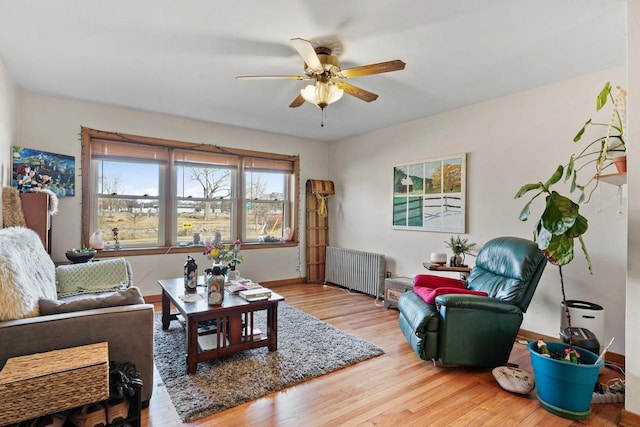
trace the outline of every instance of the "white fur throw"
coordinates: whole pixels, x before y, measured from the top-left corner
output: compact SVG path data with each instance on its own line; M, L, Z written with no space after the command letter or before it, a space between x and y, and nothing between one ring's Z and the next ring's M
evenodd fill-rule
M0 230L0 321L10 320L28 317L34 317L39 315L39 298L56 299L55 265L46 251L37 233L30 229L23 227L9 227Z

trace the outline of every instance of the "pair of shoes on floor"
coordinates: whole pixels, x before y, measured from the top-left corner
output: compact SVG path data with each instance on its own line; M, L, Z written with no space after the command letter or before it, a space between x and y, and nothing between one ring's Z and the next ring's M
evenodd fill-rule
M57 413L43 416L33 420L27 425L30 427L62 427L66 420L68 416L68 411Z
M100 403L86 405L71 412L69 416L69 420L78 427L104 427L107 425L107 421L105 407Z
M78 427L103 427L114 422L123 421L128 418L129 408L129 400L125 398L119 399L111 399L105 402L105 404L99 403L86 405L72 412L69 416L70 421Z
M625 401L625 381L617 378L611 380L605 385L597 383L592 397L592 403L621 403Z
M115 422L122 421L128 418L129 410L129 400L126 398L115 398L109 400L105 402L108 423L111 424Z

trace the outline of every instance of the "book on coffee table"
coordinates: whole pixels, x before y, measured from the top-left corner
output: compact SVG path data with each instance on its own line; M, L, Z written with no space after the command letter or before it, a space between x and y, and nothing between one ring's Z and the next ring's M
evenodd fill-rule
M233 294L237 294L241 291L252 289L263 288L259 283L255 283L246 279L242 280L231 280L225 287L229 292Z
M217 332L217 322L214 320L204 321L198 322L198 334L200 335L209 334L213 334ZM177 320L181 323L182 326L186 328L186 319L180 314L176 316Z
M198 344L202 351L212 350L218 348L218 334L208 334L206 335L200 335L198 338ZM220 337L222 347L226 347L230 344L227 338L223 336Z
M255 328L252 330L251 337L252 335L251 341L257 341L262 339L262 332L259 328ZM242 336L243 341L246 341L246 333L249 330L243 329Z
M268 299L271 295L271 290L263 287L252 289L243 290L239 292L239 296L243 298L248 301L256 301Z

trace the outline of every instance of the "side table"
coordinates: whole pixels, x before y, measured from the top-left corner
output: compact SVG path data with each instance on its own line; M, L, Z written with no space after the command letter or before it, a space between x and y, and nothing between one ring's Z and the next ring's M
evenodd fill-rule
M401 295L405 292L409 291L413 289L413 279L408 277L396 277L394 278L386 278L385 281L384 304L385 308L397 307L397 303Z
M428 262L423 262L423 267L431 271L441 271L456 272L460 273L460 279L464 282L466 282L468 275L472 270L469 266L459 267L452 267L444 265L435 265Z

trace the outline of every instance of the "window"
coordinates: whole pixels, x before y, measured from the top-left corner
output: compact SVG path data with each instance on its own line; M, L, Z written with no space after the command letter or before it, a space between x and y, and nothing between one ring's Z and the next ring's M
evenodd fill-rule
M275 241L282 238L285 229L290 222L288 215L291 209L288 195L292 184L287 162L271 161L255 158L250 158L245 161L244 176L245 185L244 194L245 217L244 222L246 223L244 239L248 241L262 241L266 242Z
M265 244L282 242L287 228L294 229L298 208L297 188L299 161L298 157L143 137L106 132L82 128L83 242L87 242L91 233L99 228L114 249L113 230L117 228L119 249L141 249L188 246L220 233L223 239L228 242L240 239L245 243Z

